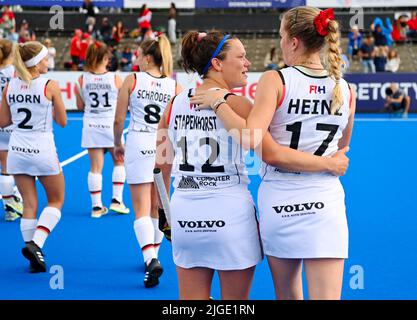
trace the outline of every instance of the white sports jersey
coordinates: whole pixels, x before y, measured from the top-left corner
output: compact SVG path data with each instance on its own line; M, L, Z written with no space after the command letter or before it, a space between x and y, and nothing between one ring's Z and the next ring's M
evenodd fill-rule
M168 119L170 139L175 150L175 157L173 165L173 171L175 175L174 187L181 190L213 190L248 183L248 179L245 164L245 152L238 143L234 141L225 128L221 121L212 110L196 110L194 105L190 104L190 98L194 95L195 89L189 89L175 97Z
M2 94L3 90L7 84L14 75L15 71L15 70L12 64L0 69L0 104L2 100ZM12 130L12 125L9 126L4 128L0 128L0 150L7 150L8 148L8 144Z
M10 80L6 96L11 112L12 120L14 127L14 132L22 132L26 133L31 132L52 132L53 117L52 112L53 105L51 101L47 99L45 94L46 90L46 86L49 80L50 79L39 77L31 81L30 86L25 82L18 78L14 78Z
M5 87L12 77L14 76L15 70L13 65L9 65L1 69L0 70L0 87L2 93L4 88ZM2 94L0 97L0 104L2 100Z
M284 87L284 96L280 101L269 128L272 137L281 145L320 156L330 156L338 150L338 143L348 122L351 93L347 82L342 79L341 84L344 101L342 107L332 116L330 112L330 108L335 81L327 76L311 76L298 67L289 67L279 71ZM295 180L314 179L325 176L330 176L330 173L310 173L290 172L264 164L262 175L264 180Z
M166 77L157 78L145 72L134 73L135 81L132 92L130 96L129 103L131 118L129 126L129 131L149 132L154 132L157 130L158 124L163 113L171 98L175 95L176 87L176 81L170 78Z
M112 118L115 116L118 93L115 81L115 73L109 72L102 74L94 74L86 71L83 75L82 94L85 104L84 113L84 117L103 118Z

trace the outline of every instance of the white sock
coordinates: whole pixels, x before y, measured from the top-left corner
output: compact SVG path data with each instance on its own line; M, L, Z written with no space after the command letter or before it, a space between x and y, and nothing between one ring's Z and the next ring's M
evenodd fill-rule
M9 203L8 202L13 200L14 192L14 186L15 184L13 176L1 174L0 177L0 193L5 204Z
M52 207L45 207L40 216L37 227L35 233L33 237L33 240L41 249L44 245L45 241L50 233L55 227L58 223L61 217L61 212L59 209Z
M126 175L125 167L123 166L115 166L113 170L112 178L113 186L113 199L115 199L121 203L123 202L123 192Z
M103 175L90 172L88 174L88 187L90 192L92 204L92 207L101 207L103 206L101 197L102 185L102 176Z
M159 252L159 251L161 243L162 243L164 235L159 229L159 219L153 218L152 217L152 221L154 229L154 246L157 257Z
M32 241L38 222L37 219L29 219L21 218L20 224L20 228L24 242L28 242Z
M143 217L138 219L134 223L134 229L136 236L138 242L142 250L143 257L146 264L148 264L152 259L157 257L154 247L154 229L152 221L150 217Z

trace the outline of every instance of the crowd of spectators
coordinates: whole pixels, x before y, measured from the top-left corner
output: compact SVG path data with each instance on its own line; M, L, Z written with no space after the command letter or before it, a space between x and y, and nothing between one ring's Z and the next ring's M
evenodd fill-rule
M96 14L100 11L94 4L92 0L85 0L79 11L85 14L85 20L84 25L75 30L70 42L70 49L71 61L65 64L70 70L83 70L87 47L95 41L103 41L109 46L114 54L112 63L115 68L125 71L135 70L136 51L139 43L147 39L155 39L160 33L165 32L164 28L152 28L152 12L145 3L141 9L137 20L138 24L136 29L127 30L121 21L117 21L113 26L108 17L102 17L99 22ZM349 65L355 60L360 61L364 73L384 72L396 72L400 69L401 61L396 46L409 42L417 42L417 14L414 10L411 14L399 14L393 22L388 18L383 19L376 17L367 30L359 30L358 26L353 26L348 36L348 45L346 55L344 59L344 72L349 71ZM9 6L3 6L0 15L0 38L6 38L16 43L21 43L36 40L36 33L30 28L28 20L22 20L19 26L16 25L15 15ZM177 42L176 29L177 10L173 2L168 12L167 29L167 35L172 45ZM282 58L278 57L276 48L272 48L266 54L264 62L265 69L278 69L282 64ZM56 51L51 42L48 38L44 43L50 49L50 69L54 70ZM126 37L132 37L135 41L122 41Z
M84 66L86 51L88 46L95 41L102 41L110 48L112 55L109 65L109 70L135 71L138 67L135 63L137 56L137 49L140 43L147 39L155 39L163 30L152 27L152 12L145 3L141 8L138 19L138 27L133 30L127 30L122 21L118 21L115 25L112 25L108 17L103 17L98 27L97 22L97 15L98 9L91 0L85 0L83 6L80 10L85 14L85 24L83 28L76 29L71 40L70 48L71 62L66 63L66 66L72 70L82 70ZM176 44L176 8L174 3L172 3L168 13L168 36L172 44ZM134 43L122 41L126 37L130 37L135 39Z

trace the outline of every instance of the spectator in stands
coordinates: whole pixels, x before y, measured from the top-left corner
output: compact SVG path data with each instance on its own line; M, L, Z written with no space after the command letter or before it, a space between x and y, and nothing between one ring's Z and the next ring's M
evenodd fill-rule
M118 21L116 25L116 26L113 27L112 34L112 45L118 45L123 38L124 38L125 30L122 21Z
M150 29L151 29L151 25L152 13L150 9L148 9L146 2L142 7L140 13L139 20L138 18L140 33L141 41L145 40L145 36Z
M154 40L156 39L156 35L154 31L150 28L149 28L144 35L142 39L142 41L149 40Z
M407 23L409 30L407 34L408 39L414 41L416 41L417 39L417 12L415 11L413 11L411 17L408 21Z
M386 26L384 24L381 18L377 17L371 25L371 31L374 32L379 25L380 25L382 34L385 36L386 40L386 46L387 44L390 48L393 44L393 42L391 34L393 30L392 24L390 19L391 18L387 17L385 22Z
M78 70L78 66L80 62L81 44L82 36L82 32L80 29L76 29L70 43L70 53L72 61L72 65L71 70L75 71Z
M171 44L175 44L177 40L176 35L176 20L177 12L176 8L175 3L172 2L168 13L168 38Z
M344 74L348 72L350 68L350 61L346 54L344 54L342 49L343 48L339 47L340 57L341 58L343 62L341 68L342 66L342 73Z
M89 18L94 18L95 21L96 14L96 10L97 10L94 6L93 2L90 0L84 0L82 8L82 10L86 15L86 25Z
M99 39L104 42L108 45L111 43L112 37L112 27L107 17L103 17L101 26L99 30Z
M114 47L109 47L110 52L110 56L108 68L109 71L117 71L119 66L119 62L117 57L116 48Z
M122 71L132 71L132 60L133 56L131 48L129 45L126 45L122 53L120 61L120 64Z
M388 44L386 36L384 35L382 31L382 27L379 25L377 25L372 33L374 38L374 44L376 47L385 46Z
M398 112L402 111L404 118L408 117L408 113L410 108L411 103L411 99L404 91L399 88L397 83L391 83L390 87L386 89L386 98L383 111L388 112Z
M82 38L80 45L80 49L79 64L80 69L82 69L84 67L86 59L87 54L87 50L90 44L94 43L94 39L93 38L88 32L84 32L86 33L83 33Z
M408 25L407 24L407 16L401 15L394 23L392 34L391 34L394 41L397 44L405 43L407 40Z
M97 32L95 24L96 24L96 19L94 17L90 17L88 18L87 18L85 31L91 36L94 38L97 38Z
M264 64L265 70L279 70L279 57L277 51L275 47L272 47L268 53L266 55L264 60Z
M44 40L44 44L48 50L48 71L54 71L55 67L55 62L56 50L53 46L51 40L48 38Z
M0 28L3 29L3 37L6 38L8 37L12 29L15 29L15 25L16 26L14 13L10 10L9 6L4 6L2 15L0 19Z
M375 55L375 48L373 42L373 38L371 35L367 35L365 39L361 46L359 51L359 55L362 61L363 69L364 73L375 73L375 67L373 59Z
M377 46L375 49L374 63L376 72L385 72L386 62L387 64L388 47L386 46Z
M29 23L25 20L24 19L21 23L20 29L19 32L19 37L18 42L20 43L24 43L30 41L34 41L36 40L36 36L34 32L29 27Z
M140 71L139 64L140 56L139 47L137 47L134 51L133 49L132 62L132 71L138 72Z
M13 27L10 31L10 32L7 37L7 39L13 42L14 43L18 43L19 35L16 31L15 27Z
M393 72L394 73L398 71L400 64L400 58L397 51L395 50L390 50L388 54L387 61L387 63L385 67L385 70L389 72Z
M362 41L362 33L360 33L358 25L354 25L351 29L351 31L348 36L349 40L348 47L348 58L351 60L358 55L359 48L361 47Z

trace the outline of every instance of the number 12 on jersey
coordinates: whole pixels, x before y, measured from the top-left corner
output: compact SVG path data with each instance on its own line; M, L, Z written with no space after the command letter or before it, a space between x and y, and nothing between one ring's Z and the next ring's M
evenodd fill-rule
M219 166L214 166L213 164L219 156L220 152L220 146L218 142L214 138L208 137L203 137L198 140L198 148L208 145L211 151L209 157L201 167L201 173L224 173L225 169L223 165ZM183 163L178 166L180 171L192 172L196 171L195 166L189 164L188 160L189 153L190 155L189 149L190 143L187 144L187 136L182 136L177 142L177 147L181 149L182 155Z

